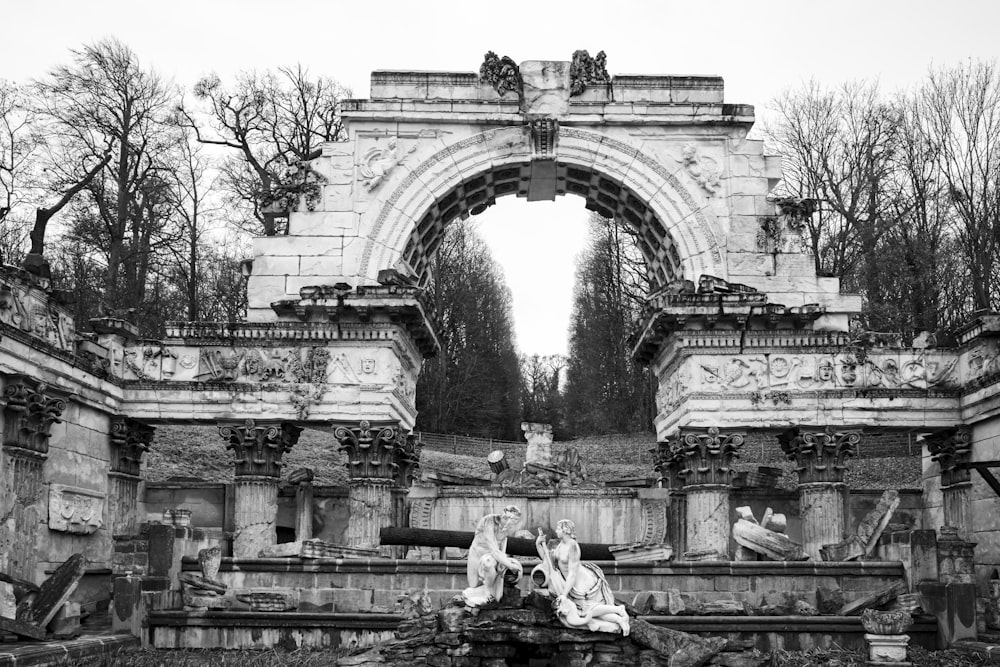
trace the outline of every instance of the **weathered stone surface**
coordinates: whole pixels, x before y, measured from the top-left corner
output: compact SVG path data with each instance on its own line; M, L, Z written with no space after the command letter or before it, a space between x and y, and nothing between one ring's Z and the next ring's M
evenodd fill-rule
M15 618L17 605L13 585L6 582L0 582L0 617L11 618Z
M640 619L633 619L631 623L631 639L637 643L653 650L662 657L667 659L672 667L696 667L703 664L713 656L721 652L726 643L724 637L705 638L666 628L652 625Z
M236 599L249 605L250 611L261 612L281 612L295 610L298 606L298 595L296 591L284 588L273 588L265 589L258 588L237 592Z
M816 590L817 607L820 613L825 614L837 614L846 603L842 589L836 588L831 588L821 587Z
M521 109L526 115L558 118L566 114L569 108L570 86L570 62L558 61L525 61L518 66L523 83Z
M636 613L641 615L652 613L670 615L679 615L685 611L686 606L679 589L669 589L665 591L649 591L637 593L632 603Z
M258 555L262 558L278 558L299 557L302 547L302 541L296 541L294 542L288 542L271 545L266 546L259 551Z
M224 594L228 589L227 585L219 581L211 580L199 575L188 572L183 572L178 575L178 580L189 587L198 591L204 591L219 594Z
M59 610L47 626L48 631L57 639L68 639L79 635L81 631L81 608L80 603L66 602Z
M233 607L233 599L228 597L223 597L215 595L203 595L195 593L189 588L185 588L182 595L182 600L185 607L208 609L215 609L224 610Z

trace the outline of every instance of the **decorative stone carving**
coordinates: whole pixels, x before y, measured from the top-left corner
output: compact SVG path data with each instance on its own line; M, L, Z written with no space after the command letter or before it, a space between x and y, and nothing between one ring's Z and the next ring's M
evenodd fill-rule
M5 378L4 397L6 402L3 410L4 420L4 447L15 447L45 456L48 451L48 441L52 424L61 422L60 417L65 408L68 396L66 392L53 388L45 383L23 375L10 375Z
M149 450L155 431L153 427L123 415L117 415L112 418L110 438L112 446L111 472L139 477L142 455Z
M14 328L60 350L72 352L75 344L75 334L72 317L64 307L65 299L64 292L49 289L48 280L42 280L22 270L3 265L0 269L0 323Z
M522 92L522 84L520 72L517 64L508 56L499 57L494 51L488 51L484 56L484 60L479 71L479 76L482 81L491 85L497 92L500 97L504 97L508 92L515 92L520 99Z
M972 436L971 427L961 425L955 427L924 436L925 441L932 456L931 458L939 464L941 471L941 487L946 487L970 481L971 477L971 471L963 465L971 462L972 442Z
M706 430L682 429L679 440L679 451L683 459L684 467L678 474L685 479L685 484L710 484L729 485L731 473L729 465L744 442L745 434L736 432L721 433L717 427L711 427Z
M258 422L248 419L240 425L219 425L219 433L228 441L227 448L234 451L237 477L263 477L276 479L280 477L281 457L295 445L302 429L289 423L278 423Z
M358 167L358 179L368 192L372 192L387 178L393 169L403 163L407 156L416 151L417 146L413 145L405 152L401 151L396 137L390 137L385 148L375 147L367 151Z
M48 526L50 530L82 534L92 534L103 526L103 516L105 495L91 490L55 484L49 486L49 511Z
M590 57L588 50L578 50L573 53L570 69L570 88L571 96L577 96L581 94L590 86L604 86L610 90L611 84L611 78L606 68L607 57L604 51L599 51L595 57Z
M365 419L357 427L337 426L333 434L340 444L340 449L348 454L348 469L352 480L371 479L396 480L399 474L401 456L411 457L413 452L409 447L407 439L399 434L396 424L373 424Z
M534 118L528 121L528 127L532 142L533 158L541 160L546 160L551 159L555 151L558 138L559 124L557 120L552 118Z
M821 482L842 483L846 467L845 462L848 457L855 455L860 438L860 431L846 431L840 432L829 429L821 431L812 431L793 428L779 435L779 442L788 459L795 461L800 484Z
M697 146L691 142L682 146L681 153L682 161L687 172L709 196L714 195L721 186L720 177L721 171L716 160L698 154Z

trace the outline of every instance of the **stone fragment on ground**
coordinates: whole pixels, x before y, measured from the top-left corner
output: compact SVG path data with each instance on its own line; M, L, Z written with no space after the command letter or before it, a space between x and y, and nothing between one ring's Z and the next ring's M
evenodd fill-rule
M735 523L732 531L733 537L737 544L772 559L782 561L787 560L791 561L804 560L809 557L803 552L801 544L795 542L782 533L770 530L746 519L738 519Z
M857 600L846 604L838 611L838 615L847 616L858 616L866 609L876 609L893 601L899 595L907 592L907 588L905 582L898 582L886 588L875 592L865 596Z
M58 611L76 589L87 568L88 560L81 554L74 554L57 568L41 585L37 594L26 597L18 606L16 614L18 620L43 628L51 621Z

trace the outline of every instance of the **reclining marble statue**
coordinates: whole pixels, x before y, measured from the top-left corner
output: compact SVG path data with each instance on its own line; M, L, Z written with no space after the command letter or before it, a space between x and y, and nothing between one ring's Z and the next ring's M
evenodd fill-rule
M625 606L617 603L601 569L596 564L581 561L579 544L576 538L574 522L564 519L558 522L555 529L557 540L553 548L549 549L543 532L540 528L536 540L536 548L542 561L535 571L543 573L546 588L555 595L553 606L557 616L564 625L571 628L585 628L591 631L615 633L627 636L630 630L629 618Z
M521 579L522 567L520 563L505 553L507 540L517 529L522 517L521 511L515 506L508 506L503 509L502 514L490 514L482 518L477 524L473 541L469 548L467 571L469 586L460 596L465 605L469 607L478 607L501 600L503 594L505 577L512 585Z

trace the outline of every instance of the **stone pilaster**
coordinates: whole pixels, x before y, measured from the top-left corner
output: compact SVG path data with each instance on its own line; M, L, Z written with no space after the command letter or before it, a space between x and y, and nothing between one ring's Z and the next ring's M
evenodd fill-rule
M4 389L2 462L0 466L0 564L0 570L17 577L29 580L36 579L36 542L40 524L45 520L43 489L44 478L43 469L49 448L50 428L55 423L59 423L69 395L42 382L23 375L7 375L4 380Z
M814 560L821 560L820 550L824 545L838 543L843 540L846 526L844 474L846 470L846 459L855 454L860 438L860 431L844 431L792 429L778 436L779 442L788 459L795 461L799 482L800 508L803 536L803 551Z
M112 417L110 438L111 446L111 464L109 474L109 521L113 535L118 536L132 535L136 532L139 489L141 481L141 460L143 455L149 448L155 431L153 427L123 415Z
M396 423L375 424L363 420L358 426L336 425L334 435L348 456L350 517L347 535L348 546L375 548L380 544L379 532L382 527L394 525L402 519L403 512L398 503L402 496L393 490L408 488L419 464L419 446L413 437L400 434ZM392 555L392 547L381 547L383 555Z
M966 465L971 462L972 446L972 432L968 426L961 425L923 437L933 460L939 464L941 472L940 479L943 501L944 525L956 527L960 538L967 540L971 537L971 471Z
M687 499L684 487L684 479L679 472L684 468L682 449L677 441L668 441L657 443L657 447L654 451L654 469L660 476L660 485L666 487L669 493L668 516L668 531L670 543L677 555L683 554L687 549Z
M686 557L698 558L714 552L717 559L728 560L730 527L729 516L729 502L731 471L729 466L745 439L744 434L734 432L720 433L718 428L713 427L706 430L685 429L681 432L675 456L679 455L681 468L677 474L683 480L686 499Z
M240 424L220 424L220 433L228 442L227 448L233 450L235 466L235 499L233 556L239 558L255 558L262 548L276 543L277 493L283 454L291 449L297 441L302 429L289 423L280 422L259 422L249 419Z

